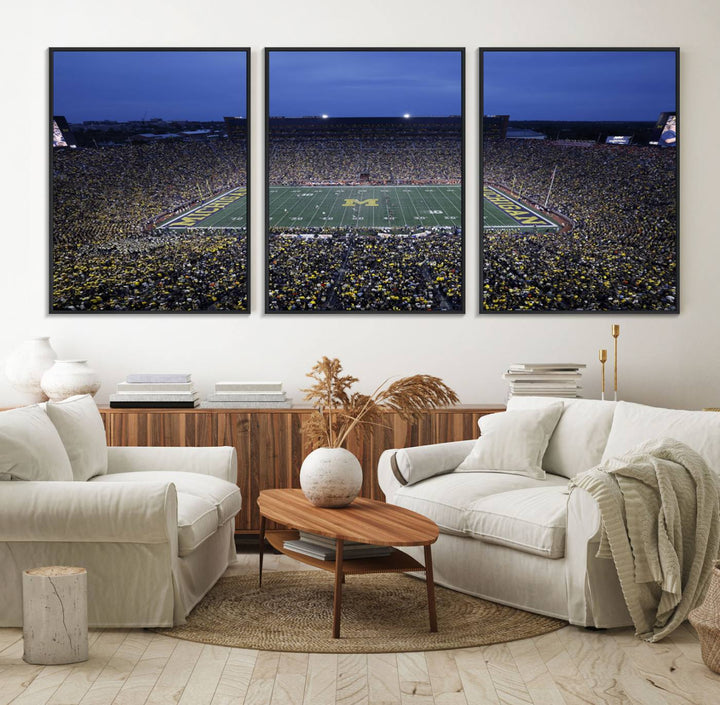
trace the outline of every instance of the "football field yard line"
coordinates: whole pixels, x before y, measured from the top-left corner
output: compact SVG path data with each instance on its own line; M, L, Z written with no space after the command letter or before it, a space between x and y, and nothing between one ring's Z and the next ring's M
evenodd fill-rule
M403 200L405 199L398 199L398 206L399 206L403 224L407 225L408 223L407 217L406 217L403 205ZM402 227L398 225L397 227Z
M332 216L332 214L326 210L326 208L332 211L332 199L329 205L326 205L326 201L332 196L329 191L325 192L321 201L319 205L319 210L321 217L322 222L325 223L330 222L324 219Z
M439 226L447 225L445 223L441 223L441 218L438 216L442 216L444 220L447 220L446 215L444 210L440 208L433 208L428 198L433 198L437 189L428 189L420 192L420 196L427 211L428 216L435 220L434 225ZM431 211L441 211L441 213L434 213Z
M461 227L461 221L462 209L460 203L454 203L449 197L447 189L444 187L437 190L438 198L438 207L446 213L449 214L449 219L453 227Z
M427 207L428 213L434 220L436 225L440 227L448 225L447 220L447 214L444 209L437 207L437 204L433 205L433 202L437 189L433 189L422 193L423 201ZM442 211L439 213L432 213L432 211Z
M303 204L300 212L294 217L298 218L298 222L301 222L304 226L305 217L305 213L309 207L311 210L311 215L314 209L314 202L316 194L313 194L309 196L303 196ZM300 191L301 194L311 192ZM312 217L310 220L312 221Z

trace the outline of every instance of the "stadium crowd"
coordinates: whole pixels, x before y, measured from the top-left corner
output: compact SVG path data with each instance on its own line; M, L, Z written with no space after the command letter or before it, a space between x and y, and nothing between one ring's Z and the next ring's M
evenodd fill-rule
M419 311L436 310L460 310L462 306L462 236L459 228L455 230L414 235L374 235L351 232L306 236L282 234L271 235L269 241L269 310L288 311L311 310Z
M153 234L99 243L87 243L59 248L55 253L53 271L53 302L56 310L83 311L101 310L114 311L188 311L247 310L247 258L246 235L224 229L197 228L190 230L156 230Z
M666 149L603 145L577 147L536 140L488 140L484 142L484 180L514 189L524 200L544 204L554 169L555 173L548 205L574 222L572 233L547 233L511 230L486 230L483 239L483 309L492 311L535 310L674 310L677 305L677 206L676 151Z
M418 136L400 141L388 136L370 139L336 137L320 140L313 136L297 137L290 139L270 139L269 144L269 163L270 185L371 184L426 184L459 183L461 179L461 141L459 132L453 136Z
M155 228L163 221L232 188L246 185L246 154L244 144L226 140L168 141L97 148L55 150L53 154L53 247L52 260L53 310L184 310L243 309L247 306L246 277L246 227L231 231L193 230L189 232Z

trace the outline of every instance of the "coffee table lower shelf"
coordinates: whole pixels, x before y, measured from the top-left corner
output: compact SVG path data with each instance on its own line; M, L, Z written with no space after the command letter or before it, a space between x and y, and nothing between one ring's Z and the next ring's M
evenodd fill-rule
M394 548L392 553L388 556L357 559L345 559L342 563L342 570L345 575L357 574L425 571L425 567L409 555ZM299 532L295 530L273 530L265 532L265 537L270 545L280 552L300 562L331 572L335 572L335 560L322 560L284 548L284 541L299 539Z
M259 585L262 586L263 544L265 538L272 547L284 554L302 563L334 573L335 578L334 583L333 617L332 634L333 638L340 638L340 619L342 587L346 575L421 571L426 573L430 632L437 632L437 620L430 545L424 545L426 567L407 554L394 548L389 556L343 560L339 557L334 560L321 560L284 548L284 541L299 539L298 530L280 530L264 531L264 520L261 526L259 561Z

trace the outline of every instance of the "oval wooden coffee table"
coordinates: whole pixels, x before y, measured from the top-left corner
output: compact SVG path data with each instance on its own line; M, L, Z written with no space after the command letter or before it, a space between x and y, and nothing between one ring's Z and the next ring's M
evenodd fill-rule
M357 498L348 506L341 508L320 508L310 504L300 489L272 489L261 492L257 501L261 517L259 555L259 581L262 586L263 549L265 537L275 549L299 561L335 573L332 636L339 639L342 590L345 575L375 573L425 571L427 589L430 631L437 632L437 620L432 565L431 546L438 538L438 526L429 519L407 509L365 498ZM284 541L299 538L297 529L336 539L336 561L324 561L283 548ZM343 541L353 541L384 546L424 546L425 567L403 551L394 550L389 556L347 560L343 561ZM267 518L290 529L265 531Z

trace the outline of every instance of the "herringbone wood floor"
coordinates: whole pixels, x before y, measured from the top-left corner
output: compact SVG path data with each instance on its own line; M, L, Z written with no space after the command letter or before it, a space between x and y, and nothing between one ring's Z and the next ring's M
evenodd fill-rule
M48 667L28 665L22 661L22 630L0 628L0 704L33 705L111 705L374 705L573 705L577 704L708 705L720 704L720 678L703 665L697 635L686 625L660 644L648 644L634 638L631 629L597 632L569 627L537 638L486 647L423 653L340 655L273 653L206 645L172 639L142 630L97 630L90 633L90 659L82 664ZM300 566L286 556L266 556L266 570L295 570ZM233 573L256 571L257 555L239 554L239 564L230 569Z

